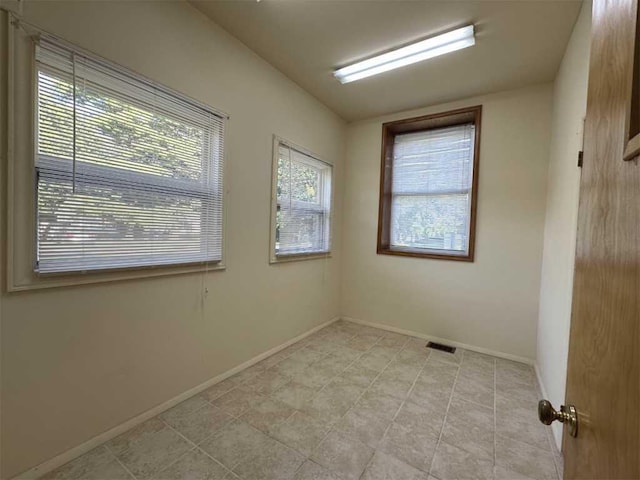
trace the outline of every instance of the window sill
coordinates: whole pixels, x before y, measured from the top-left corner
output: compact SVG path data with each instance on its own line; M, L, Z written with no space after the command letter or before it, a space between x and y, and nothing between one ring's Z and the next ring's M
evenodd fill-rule
M225 270L226 266L222 262L206 264L199 263L195 264L169 265L144 267L136 267L108 270L101 270L71 273L54 273L40 274L31 271L31 277L19 282L9 281L7 292L14 292L73 286L150 278L170 276L193 273Z
M405 248L407 249L389 248L377 248L377 254L410 257L428 259L449 260L465 262L474 262L473 254L471 253L459 255L460 254L449 253L445 250L442 254L433 250Z
M325 252L323 253L310 253L292 254L280 256L271 256L269 263L272 264L276 264L293 262L300 261L332 258L331 252Z

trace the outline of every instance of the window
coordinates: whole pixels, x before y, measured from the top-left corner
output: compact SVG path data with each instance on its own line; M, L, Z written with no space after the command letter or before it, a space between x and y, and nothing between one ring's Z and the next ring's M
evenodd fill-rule
M276 137L274 141L272 212L271 262L325 256L330 252L330 230L332 166L300 148Z
M42 38L36 48L37 82L36 162L37 196L37 256L35 270L40 273L74 272L134 267L213 262L222 261L222 174L224 117L203 105L98 58L77 51L56 41Z
M378 238L378 254L386 254L469 261L473 261L481 114L482 106L448 112L383 124L382 159Z

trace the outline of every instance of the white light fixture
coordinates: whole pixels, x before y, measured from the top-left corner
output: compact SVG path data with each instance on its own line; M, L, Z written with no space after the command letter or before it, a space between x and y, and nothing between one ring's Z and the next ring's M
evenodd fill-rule
M475 45L474 26L469 25L464 27L406 46L336 70L333 75L343 84L358 80L448 53Z

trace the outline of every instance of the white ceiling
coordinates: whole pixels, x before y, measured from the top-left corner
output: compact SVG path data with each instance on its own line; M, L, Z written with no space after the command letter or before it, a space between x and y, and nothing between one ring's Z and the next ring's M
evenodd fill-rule
M250 1L190 0L192 4L346 120L354 120L552 80L556 73L581 5L579 0L420 1L382 0L373 1L353 0L274 0ZM476 46L387 73L343 85L331 75L334 69L410 42L450 30L471 23L476 26Z

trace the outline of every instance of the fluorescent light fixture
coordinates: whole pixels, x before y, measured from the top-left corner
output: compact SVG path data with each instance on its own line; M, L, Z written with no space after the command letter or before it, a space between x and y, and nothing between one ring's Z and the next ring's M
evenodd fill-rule
M475 45L474 26L469 25L398 49L397 49L334 71L334 76L343 84L358 80L408 65L458 50Z

